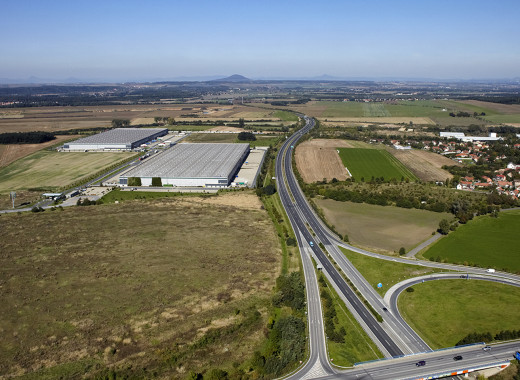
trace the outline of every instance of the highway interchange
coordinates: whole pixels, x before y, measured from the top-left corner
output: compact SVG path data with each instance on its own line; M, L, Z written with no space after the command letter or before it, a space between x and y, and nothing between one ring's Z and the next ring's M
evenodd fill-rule
M309 357L305 364L287 378L294 379L312 379L316 378L331 379L418 379L430 376L449 375L458 371L502 365L512 359L514 351L520 349L520 343L516 342L495 345L491 351L484 352L481 345L433 351L403 319L397 308L397 298L400 292L411 284L443 278L461 278L462 273L430 275L426 278L419 278L395 285L383 299L348 260L337 246L342 246L357 252L382 259L450 270L463 271L472 278L503 282L511 285L520 286L520 277L510 274L496 273L491 277L482 269L384 256L353 247L339 240L322 222L308 203L299 186L292 169L292 155L296 142L314 126L314 120L305 116L306 125L286 140L277 156L275 169L278 193L296 236L301 253L307 293L309 335ZM327 351L317 279L311 256L320 264L324 273L359 323L385 356L386 360L360 364L349 370L339 370L330 364ZM375 310L383 317L384 321L380 324L346 282L340 271L351 281ZM464 360L454 362L453 357L461 353ZM420 360L426 360L426 365L419 367L415 364ZM320 242L324 247L326 252L320 248Z

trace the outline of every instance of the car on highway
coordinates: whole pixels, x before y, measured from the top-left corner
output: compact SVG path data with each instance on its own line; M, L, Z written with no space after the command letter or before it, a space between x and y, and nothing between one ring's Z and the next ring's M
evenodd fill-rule
M312 248L314 244L313 241L310 241L309 244Z
M464 358L460 355L458 355L454 357L453 358L454 361L459 361L463 359Z
M426 363L424 360L422 360L416 363L417 368L418 367L424 366Z
M491 346L486 346L482 348L484 352L485 351L490 351L491 350Z

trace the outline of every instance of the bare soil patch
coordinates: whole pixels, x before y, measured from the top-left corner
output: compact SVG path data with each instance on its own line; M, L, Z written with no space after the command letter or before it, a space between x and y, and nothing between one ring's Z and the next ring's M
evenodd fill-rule
M51 141L39 144L14 144L0 145L0 168L7 166L18 159L22 158L31 154L37 151L44 149L53 145L77 138L80 136L70 135L56 136L56 139Z
M341 181L346 180L349 176L337 152L336 147L353 147L347 141L336 139L314 139L305 142L297 146L295 154L295 158L298 170L306 183L310 183L323 180L325 177L328 181L335 178Z
M220 126L212 128L206 131L210 132L214 132L212 131L219 132L237 132L237 133L245 131L243 130L245 129L234 127L223 126Z
M448 178L453 178L452 174L442 168L443 165L454 165L461 166L458 163L448 158L435 153L421 150L399 150L391 148L387 148L388 153L389 152L401 162L419 178L424 181L444 181Z

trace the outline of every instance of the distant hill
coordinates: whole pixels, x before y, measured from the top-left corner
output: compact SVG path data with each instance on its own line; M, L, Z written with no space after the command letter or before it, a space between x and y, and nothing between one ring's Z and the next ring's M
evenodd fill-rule
M228 77L214 80L211 82L234 82L238 83L251 82L251 79L248 78L241 75L235 74Z

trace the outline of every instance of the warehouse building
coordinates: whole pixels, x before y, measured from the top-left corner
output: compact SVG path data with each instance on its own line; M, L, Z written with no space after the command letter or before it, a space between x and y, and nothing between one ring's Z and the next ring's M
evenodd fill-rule
M168 134L168 128L118 128L87 137L79 139L69 143L64 144L63 149L71 151L107 150L131 150L138 147L142 144L153 140L157 138Z
M152 186L152 178L160 179L160 185L165 186L194 187L228 187L232 180L249 154L249 144L198 143L183 143L175 146L162 153L154 155L150 160L144 162L137 167L120 176L120 185L128 185L128 178L135 177L140 178L142 186Z

